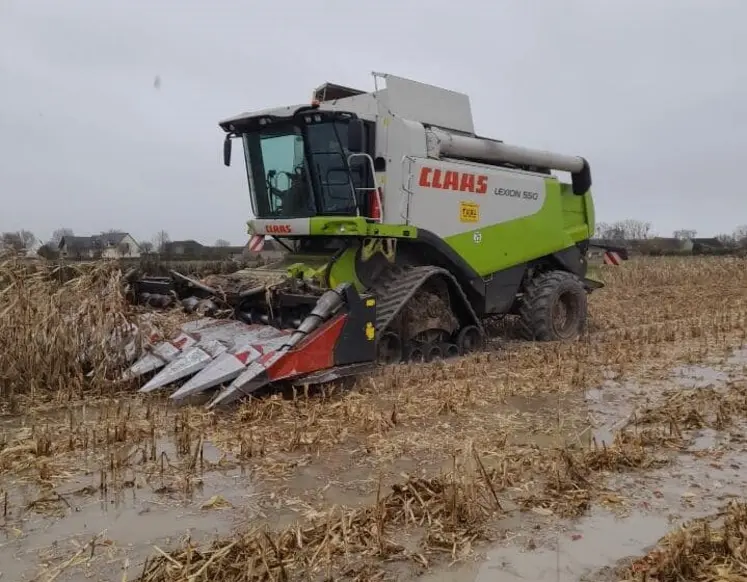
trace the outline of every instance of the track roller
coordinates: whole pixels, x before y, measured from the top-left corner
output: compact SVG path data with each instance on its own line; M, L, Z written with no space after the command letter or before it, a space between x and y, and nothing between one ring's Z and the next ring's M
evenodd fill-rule
M406 360L409 363L421 363L426 361L426 355L425 346L419 344L413 343L407 351L407 355Z
M451 343L445 342L440 344L444 359L449 359L457 357L461 354L458 345Z
M477 326L469 325L462 328L457 335L456 344L459 354L464 355L478 350L482 348L484 344L484 336L481 330Z
M384 333L379 340L377 348L377 355L378 363L384 365L392 364L401 362L403 358L403 349L402 342L398 334L390 331Z
M432 343L425 346L425 358L426 362L431 362L441 360L445 357L440 343Z

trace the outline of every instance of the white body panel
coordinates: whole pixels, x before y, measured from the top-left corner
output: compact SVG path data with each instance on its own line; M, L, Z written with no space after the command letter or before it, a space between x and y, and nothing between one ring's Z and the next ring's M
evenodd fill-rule
M395 76L375 73L387 81L387 88L322 102L320 109L356 113L361 119L376 123L375 157L386 160L386 170L376 174L376 184L380 189L384 223L393 224L407 223L431 230L442 237L534 214L541 209L545 198L545 180L552 176L508 169L474 161L450 160L449 156L529 166L574 172L582 171L586 163L582 158L514 146L475 136L470 100L467 95ZM488 177L487 193L483 195L421 186L418 182L423 163L441 171L474 172ZM281 236L309 234L309 219L287 220L253 220L249 223L255 233ZM265 110L261 113L284 116L288 115L301 105ZM493 194L520 191L520 196ZM246 113L233 119L259 115Z
M386 116L417 120L420 122L467 133L474 133L474 128L469 97L465 94L396 76L382 73L374 74L386 80L386 87L372 92L323 102L323 109L354 112L362 117ZM308 102L289 106L278 107L243 113L224 120L220 123L261 115L290 116L296 109L310 105Z
M441 237L445 237L533 215L541 210L546 198L545 177L529 173L495 168L486 165L444 160L422 159L414 159L410 167L412 173L408 223L428 230Z
M468 133L474 133L474 127L469 97L465 94L396 76L388 74L377 73L376 76L386 79L386 88L376 92L386 111L380 111L380 114L393 116L404 119L416 120L422 123Z
M310 222L309 218L295 218L293 219L253 219L249 221L249 226L254 234L276 236L283 236L306 235L310 233Z

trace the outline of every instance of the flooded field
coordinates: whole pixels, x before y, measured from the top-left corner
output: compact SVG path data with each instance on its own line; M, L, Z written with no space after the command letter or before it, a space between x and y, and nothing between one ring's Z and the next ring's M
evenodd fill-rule
M646 568L667 579L652 561L640 560L668 532L689 519L717 514L747 486L743 425L747 416L747 263L716 259L679 262L664 260L631 264L605 275L608 286L591 299L592 319L588 336L572 345L544 345L498 340L492 350L453 362L394 367L360 381L352 389L330 388L323 393L274 396L244 403L232 411L207 413L198 406L176 408L158 396L64 392L15 394L0 421L0 580L138 580L144 582L200 580L421 580L466 582L496 580L621 580L642 576Z

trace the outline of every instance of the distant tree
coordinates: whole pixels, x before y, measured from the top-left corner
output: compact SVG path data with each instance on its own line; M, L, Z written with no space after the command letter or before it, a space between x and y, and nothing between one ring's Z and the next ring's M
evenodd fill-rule
M598 223L596 229L596 236L603 239L620 241L631 240L644 240L652 237L651 226L652 223L633 219L628 219L611 223Z
M30 249L36 241L36 237L29 231L25 230L21 230L16 232L6 232L0 235L0 243L4 249L19 252Z
M728 247L735 246L737 241L734 234L727 234L723 233L725 234L720 234L715 237L723 245Z
M17 252L23 249L23 242L18 233L10 232L5 232L0 235L0 245L3 250L10 251L15 251Z
M49 242L51 244L56 248L58 247L61 240L64 237L74 236L73 230L69 228L60 228L53 231L52 236Z
M607 222L597 222L595 228L595 238L606 238L606 234L608 233L610 226Z
M601 239L617 241L623 241L625 238L625 231L620 225L620 223L611 224L602 222L597 224L596 229L596 236Z
M215 245L217 247L226 247L230 246L230 242L224 239L220 238L216 240Z
M146 241L141 241L139 244L141 251L144 254L148 254L152 252L154 247L153 243L150 241L144 240Z
M37 241L37 239L35 235L29 231L21 230L19 233L23 241L25 249L31 249Z
M170 238L168 234L165 230L161 230L155 235L153 240L155 248L159 253L164 253L166 245L170 242Z
M747 225L741 225L735 229L733 234L735 242L740 246L747 246Z
M652 223L633 219L628 219L618 223L617 223L623 231L627 240L644 240L650 238L651 234L651 224Z
M125 257L129 255L131 251L129 243L125 242L121 242L117 247L117 252L120 257Z
M681 229L673 231L673 237L680 240L691 240L696 237L697 231L693 229Z

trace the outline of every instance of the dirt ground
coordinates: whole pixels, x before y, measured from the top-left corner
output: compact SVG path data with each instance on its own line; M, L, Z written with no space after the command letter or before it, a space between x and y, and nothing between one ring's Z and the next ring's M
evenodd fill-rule
M25 398L14 400L17 412L0 416L0 580L139 580L143 582L202 580L409 580L469 582L495 580L624 580L655 572L654 579L669 580L666 568L646 555L664 535L690 519L717 514L747 486L744 422L747 415L747 261L734 259L650 259L603 271L607 287L590 297L591 327L583 340L570 344L530 344L504 339L497 324L491 350L453 362L391 367L353 387L285 398L278 395L242 404L236 410L207 414L199 406L175 408L159 396L140 397L131 393L105 396Z

